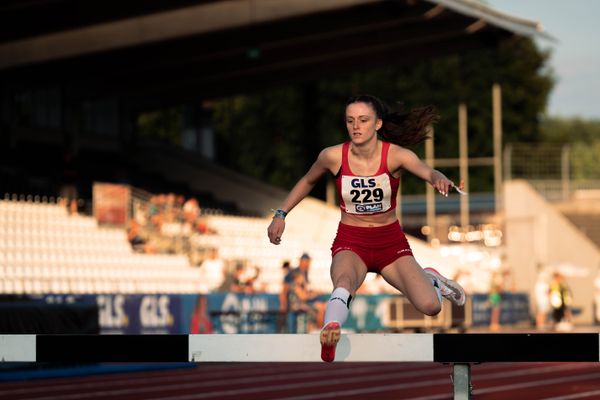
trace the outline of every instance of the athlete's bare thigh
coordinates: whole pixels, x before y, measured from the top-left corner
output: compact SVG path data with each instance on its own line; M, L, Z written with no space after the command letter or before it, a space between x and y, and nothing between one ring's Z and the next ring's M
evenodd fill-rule
M331 277L334 288L342 287L349 291L351 295L354 296L357 290L363 282L367 273L367 267L361 258L355 253L349 250L342 250L333 256L331 268Z
M425 273L413 256L404 256L397 259L389 265L383 268L381 274L388 283L402 292L415 307L422 312L428 315L436 314L439 312L440 304L431 280Z

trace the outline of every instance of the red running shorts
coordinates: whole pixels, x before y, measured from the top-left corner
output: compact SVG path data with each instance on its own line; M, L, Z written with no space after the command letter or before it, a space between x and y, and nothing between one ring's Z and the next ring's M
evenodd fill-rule
M404 233L398 221L394 223L378 227L360 227L344 224L340 222L336 237L331 248L333 258L338 252L346 250L351 251L358 255L366 265L369 272L381 273L384 267L392 263L397 259L404 256L414 256Z

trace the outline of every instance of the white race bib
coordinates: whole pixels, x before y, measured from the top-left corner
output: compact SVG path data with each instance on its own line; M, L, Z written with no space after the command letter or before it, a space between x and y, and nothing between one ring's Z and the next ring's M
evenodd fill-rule
M341 194L345 207L346 213L353 214L370 214L388 211L391 207L391 186L388 173L375 176L366 177L343 175L341 183Z

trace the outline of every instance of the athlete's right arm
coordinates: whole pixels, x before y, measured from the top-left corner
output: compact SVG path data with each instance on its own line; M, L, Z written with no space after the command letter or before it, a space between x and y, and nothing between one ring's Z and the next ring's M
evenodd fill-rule
M309 194L319 179L328 171L334 171L336 167L336 162L342 162L337 160L336 153L336 146L323 149L309 170L295 185L279 208L288 213L303 199ZM285 221L281 218L274 218L268 228L268 237L272 244L279 244L285 227Z

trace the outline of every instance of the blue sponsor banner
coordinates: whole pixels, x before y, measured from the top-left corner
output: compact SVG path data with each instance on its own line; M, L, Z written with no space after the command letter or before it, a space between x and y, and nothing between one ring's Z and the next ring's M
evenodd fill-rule
M95 303L99 310L99 322L101 333L130 334L153 334L166 333L175 334L198 333L281 333L281 324L286 318L279 314L279 296L274 294L214 293L207 295L135 295L109 294L87 295L46 295L37 299L50 303ZM344 328L359 332L385 329L382 319L389 304L385 300L394 296L378 295L368 296L358 295L352 302L350 313ZM314 300L324 302L330 298L327 294Z
M175 295L156 294L158 295L96 295L96 301L99 307L99 320L102 333L174 334L180 333L181 317L181 298Z
M181 309L182 298L178 295L155 294L145 295L99 294L97 295L46 295L41 298L47 303L81 303L96 304L98 308L100 329L102 334L175 334L180 333L183 320Z
M131 294L63 295L32 296L31 299L48 303L81 303L96 304L98 308L100 329L102 334L162 334L211 333L276 333L279 304L279 296L275 294L256 294L252 295L236 293L215 293L208 295L168 295L164 294L148 295Z
M235 293L216 293L207 296L207 309L212 325L213 333L278 333L277 322L279 307L279 296L275 294L252 294L254 295Z
M174 295L160 294L138 295L109 294L87 295L56 295L30 296L31 300L49 303L80 303L97 304L99 312L99 322L101 333L146 334L227 333L282 333L282 322L285 326L285 316L279 315L279 296L274 294L214 293L207 295ZM344 325L345 329L358 332L370 332L390 330L386 323L391 300L396 295L358 295L353 299L348 319ZM529 296L523 293L502 293L501 306L501 324L510 325L529 321ZM491 309L487 294L474 294L472 298L472 326L484 326L490 323ZM328 294L319 297L314 301L326 303L329 298Z

